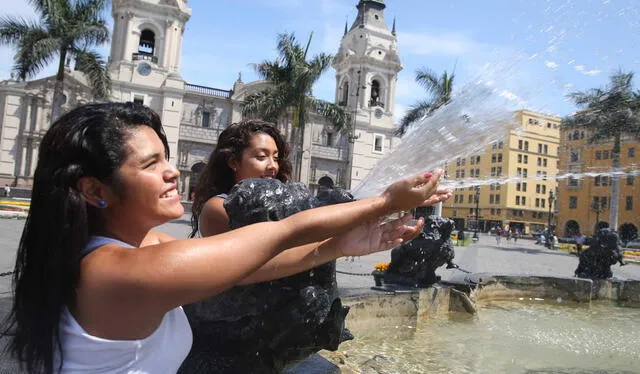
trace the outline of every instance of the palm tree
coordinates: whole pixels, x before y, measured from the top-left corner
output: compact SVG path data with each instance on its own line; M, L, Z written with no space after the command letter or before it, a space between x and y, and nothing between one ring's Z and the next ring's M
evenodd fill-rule
M319 114L333 124L336 130L342 130L350 127L350 118L344 108L326 101L315 98L312 94L312 86L331 65L333 56L322 53L314 56L307 61L307 54L312 38L313 32L305 48L298 43L293 33L289 34L279 34L277 48L279 55L275 61L265 61L254 66L259 76L270 83L269 87L246 98L243 109L243 115L250 117L260 117L268 121L276 122L284 117L290 116L293 125L290 141L293 145L296 156L295 161L295 168L298 180L300 177L302 137L309 113Z
M440 77L432 70L425 68L416 70L416 82L422 86L432 96L428 99L419 101L411 107L401 120L400 127L397 132L399 135L403 135L407 130L411 124L420 119L431 114L437 109L451 101L453 89L454 73L450 75L445 71Z
M562 125L570 127L583 126L591 130L591 135L588 140L591 144L613 140L614 144L612 152L612 167L614 174L612 180L612 194L610 206L610 225L614 230L618 230L619 190L619 181L620 177L617 173L620 167L621 137L626 134L640 140L640 92L633 92L632 87L633 73L626 73L619 71L611 76L609 86L603 89L593 89L583 92L576 92L568 95L581 110L563 119Z
M60 114L63 101L63 87L65 66L71 58L75 58L75 69L84 73L90 83L94 98L101 99L108 97L111 87L111 82L106 67L106 63L101 56L88 48L102 44L109 40L109 31L101 14L109 0L29 0L30 4L34 7L38 17L37 21L11 16L0 17L0 45L11 45L16 49L14 69L22 81L35 76L53 60L58 58L58 68L55 80L51 120L54 121Z

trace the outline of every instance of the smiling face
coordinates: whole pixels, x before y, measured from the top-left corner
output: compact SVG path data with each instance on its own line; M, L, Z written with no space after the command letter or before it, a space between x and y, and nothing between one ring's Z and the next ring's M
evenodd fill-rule
M115 183L116 188L108 199L109 205L106 210L108 215L112 216L110 221L133 222L137 225L152 227L181 217L184 212L177 189L177 179L179 172L165 157L164 145L151 127L139 126L129 134L126 144L128 154L126 159L116 172Z
M275 141L272 137L264 133L256 133L251 138L248 147L244 149L240 160L233 159L229 161L229 165L234 171L236 183L248 178L275 178L279 170L279 151Z

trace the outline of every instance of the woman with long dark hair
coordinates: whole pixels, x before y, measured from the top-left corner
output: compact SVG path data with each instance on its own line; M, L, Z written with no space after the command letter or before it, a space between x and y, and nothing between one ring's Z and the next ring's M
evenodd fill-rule
M31 205L17 253L14 278L14 304L2 332L10 337L10 350L31 373L76 372L142 373L175 372L191 347L191 332L181 306L222 292L262 269L270 259L286 253L285 249L333 237L332 241L356 243L347 254L364 254L398 245L405 230L401 219L380 226L376 223L380 216L443 200L449 193L436 190L440 175L422 175L394 183L379 197L304 211L280 221L260 223L208 238L162 241L155 245L140 246L153 227L181 217L184 212L177 191L178 170L169 162L168 145L158 115L146 107L132 103L105 103L78 107L58 119L42 138L33 186ZM259 235L261 239L257 247L254 238Z
M208 236L228 231L228 218L222 204L224 199L235 184L244 179L269 177L277 179L285 183L289 181L292 167L289 157L290 152L287 142L274 124L257 119L250 119L230 125L220 135L216 146L210 156L204 170L200 175L195 186L191 220L192 226L191 238L199 235ZM205 221L202 228L200 224L201 219Z

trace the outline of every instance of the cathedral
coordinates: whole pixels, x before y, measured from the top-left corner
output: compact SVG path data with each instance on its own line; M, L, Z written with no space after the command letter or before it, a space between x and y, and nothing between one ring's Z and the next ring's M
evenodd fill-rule
M243 82L240 75L230 89L215 88L185 81L180 74L181 51L185 28L192 11L185 0L112 0L113 32L108 68L112 81L111 100L140 102L155 110L161 117L170 146L171 160L180 170L180 190L183 200L190 200L195 183L217 141L220 132L229 125L242 119L242 104L246 96L263 89L269 84L265 81ZM357 16L351 26L346 25L339 49L333 61L336 77L335 102L345 107L352 117L353 127L347 132L338 132L322 118L311 116L304 131L299 179L314 191L320 182L332 183L338 187L353 188L363 179L379 159L400 141L394 134L397 127L394 121L395 93L398 72L403 68L397 53L395 25L390 30L384 18L385 0L359 0L356 6ZM0 82L0 183L26 188L30 187L37 160L39 142L50 125L52 100L55 76L31 81L17 81L13 78ZM70 68L65 72L63 112L92 101L91 90L83 74ZM279 124L284 132L290 131L291 124L282 119Z

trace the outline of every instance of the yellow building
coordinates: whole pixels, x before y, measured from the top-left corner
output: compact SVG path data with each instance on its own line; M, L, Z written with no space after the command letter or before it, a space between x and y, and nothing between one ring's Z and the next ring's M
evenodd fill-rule
M560 164L559 169L565 174L572 177L562 179L559 183L558 228L560 235L572 237L579 229L582 234L592 235L597 227L609 227L610 213L612 174L612 158L613 140L591 145L588 140L592 134L588 129L580 128L565 128L561 130ZM621 170L627 173L620 178L620 190L618 202L618 214L619 230L631 229L636 231L640 224L638 205L640 201L640 189L636 187L640 181L637 176L640 159L640 142L630 137L623 137L621 147L620 160Z
M543 230L548 224L550 211L549 202L550 194L555 194L557 185L555 178L558 168L558 154L560 118L525 110L515 112L514 123L506 128L504 140L488 145L485 153L458 159L446 166L448 179L481 179L482 181L495 180L494 184L459 189L454 191L454 196L443 205L443 215L454 220L458 228L474 229L478 227L485 232L496 226L508 227L527 233ZM514 182L504 183L508 178L514 178ZM476 193L479 197L476 205Z

